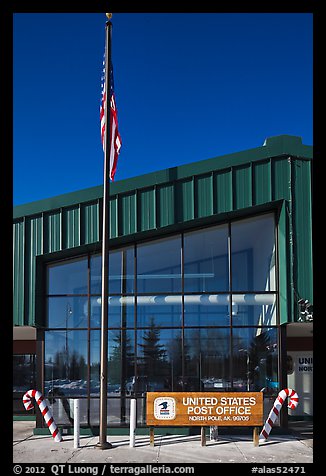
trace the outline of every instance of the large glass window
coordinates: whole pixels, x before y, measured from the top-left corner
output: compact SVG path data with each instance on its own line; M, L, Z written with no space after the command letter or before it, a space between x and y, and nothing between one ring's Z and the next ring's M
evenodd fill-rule
M110 250L109 260L108 319L108 424L114 426L127 426L129 419L129 405L131 396L137 396L137 425L146 425L146 391L259 391L264 388L265 394L274 397L279 389L278 372L278 326L274 214L269 213L220 225L215 225L145 242ZM47 272L44 389L59 424L73 424L72 399L78 396L82 399L82 424L99 424L101 313L101 255L91 253L86 256L50 264Z

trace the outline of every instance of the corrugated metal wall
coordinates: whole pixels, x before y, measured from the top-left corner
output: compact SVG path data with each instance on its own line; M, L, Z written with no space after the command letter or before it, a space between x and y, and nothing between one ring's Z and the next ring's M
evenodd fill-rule
M114 238L155 229L195 219L238 210L280 199L292 200L293 212L292 222L296 246L296 284L299 293L308 293L311 300L312 264L311 246L310 160L293 159L293 163L284 157L251 162L180 179L167 183L155 184L140 189L132 190L112 196L110 210L111 228L110 237ZM15 219L14 225L14 325L35 325L35 256L99 242L101 238L101 217L102 201L100 197L96 200Z

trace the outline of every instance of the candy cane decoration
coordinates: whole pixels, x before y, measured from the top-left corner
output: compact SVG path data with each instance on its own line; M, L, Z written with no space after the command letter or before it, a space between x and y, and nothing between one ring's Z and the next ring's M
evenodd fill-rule
M263 439L263 437L266 441L268 437L273 425L279 414L279 412L283 404L287 397L289 398L288 407L293 410L297 407L299 398L296 392L292 389L282 389L279 393L275 401L267 419L263 428L260 434L259 439Z
M31 389L26 392L23 397L23 403L26 410L31 410L34 406L31 401L31 398L34 397L37 403L47 425L55 441L58 442L62 441L62 436L55 423L51 411L47 405L47 401L39 391Z

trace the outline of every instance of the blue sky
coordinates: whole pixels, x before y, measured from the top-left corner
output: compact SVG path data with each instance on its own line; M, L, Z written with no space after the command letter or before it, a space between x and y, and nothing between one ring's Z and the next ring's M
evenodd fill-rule
M114 13L112 20L112 56L118 117L122 144L115 181L167 168L261 146L266 137L285 134L301 136L304 144L313 145L313 14L307 13ZM13 28L13 204L17 205L103 184L103 156L100 134L99 112L106 17L104 13L15 13Z

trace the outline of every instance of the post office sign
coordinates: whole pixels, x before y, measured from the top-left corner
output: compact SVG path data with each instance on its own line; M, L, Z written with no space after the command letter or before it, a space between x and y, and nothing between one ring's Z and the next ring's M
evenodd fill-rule
M147 426L208 426L212 425L217 426L258 426L263 425L263 392L153 392L147 392L146 420Z

